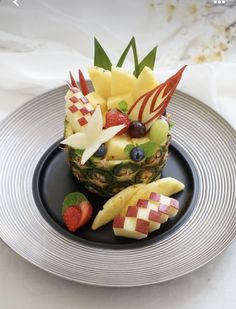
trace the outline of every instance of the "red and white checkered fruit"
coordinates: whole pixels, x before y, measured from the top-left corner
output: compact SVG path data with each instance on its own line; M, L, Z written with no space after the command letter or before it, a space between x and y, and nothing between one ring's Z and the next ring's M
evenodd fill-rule
M67 119L76 133L82 131L83 131L83 127L87 124L91 116L95 110L94 109L93 105L89 102L88 98L83 96L83 94L79 91L75 93L70 90L69 90L65 98L66 100L66 111Z
M160 207L167 212L169 217L171 217L175 216L178 212L179 208L179 204L178 200L153 192L150 195L149 200L152 200L157 202L160 203Z
M160 209L160 203L153 200L147 200L139 199L136 206L141 208L145 208L156 211L160 212L161 217L160 218L160 222L161 224L166 222L168 220L169 216L165 209L162 206Z
M149 222L145 220L139 219L136 217L131 217L117 216L114 218L113 225L113 230L116 236L129 238L140 239L147 237L149 229Z
M145 220L145 221L149 222L149 232L152 232L159 229L161 224L161 213L158 211L142 207L133 206L129 206L126 215L126 217L135 217L139 219Z

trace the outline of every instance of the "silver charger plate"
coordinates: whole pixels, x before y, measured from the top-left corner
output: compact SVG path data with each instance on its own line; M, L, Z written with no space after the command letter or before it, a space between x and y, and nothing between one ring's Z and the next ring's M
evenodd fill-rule
M63 86L46 93L28 102L13 113L0 124L1 149L0 154L0 236L5 243L25 259L44 270L64 278L78 282L93 285L122 287L147 285L166 281L183 275L193 271L210 261L225 249L234 239L236 235L236 195L235 191L236 167L236 133L224 119L211 109L194 98L177 90L170 104L169 110L173 115L176 125L174 129L174 139L185 151L193 161L199 178L199 188L197 201L193 212L186 222L178 229L166 238L158 242L143 247L123 250L119 249L106 249L79 243L67 238L59 233L43 219L36 205L33 194L32 186L34 171L39 161L48 148L61 138L63 134L64 108L64 95L67 87Z

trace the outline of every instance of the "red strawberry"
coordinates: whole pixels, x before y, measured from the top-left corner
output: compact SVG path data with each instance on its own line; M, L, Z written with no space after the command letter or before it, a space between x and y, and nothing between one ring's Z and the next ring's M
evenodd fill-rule
M80 207L72 205L73 206L67 207L63 214L63 220L67 228L70 232L75 232L78 228L80 225L80 224L82 217L82 212L80 208Z
M123 113L116 109L111 109L113 110L109 110L106 114L106 122L105 127L108 128L114 126L120 125L123 124L127 126L124 128L115 135L121 135L127 132L128 129L130 124L130 121L127 115Z
M90 220L92 216L93 210L91 203L87 201L82 201L79 205L79 207L81 211L81 220L80 220L78 228L82 227L84 225Z

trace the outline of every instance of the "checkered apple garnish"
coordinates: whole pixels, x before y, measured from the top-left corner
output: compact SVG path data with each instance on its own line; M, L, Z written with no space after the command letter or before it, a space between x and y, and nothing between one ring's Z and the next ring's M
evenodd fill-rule
M120 215L115 217L113 223L113 230L116 236L123 237L138 239L144 238L148 236L148 234L159 229L161 225L166 222L169 218L177 215L179 208L179 203L176 199L172 198L153 192L152 191L148 199L138 199L136 206L129 206L125 216ZM147 229L140 229L140 223ZM143 223L146 222L146 225Z

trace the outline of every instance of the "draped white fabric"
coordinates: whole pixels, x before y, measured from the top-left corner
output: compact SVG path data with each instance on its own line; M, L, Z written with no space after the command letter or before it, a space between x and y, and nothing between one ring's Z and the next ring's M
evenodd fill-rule
M158 45L158 54L155 72L161 82L184 63L189 65L180 84L179 89L196 97L212 107L227 119L236 128L236 105L235 101L236 93L235 80L236 62L235 27L230 27L228 31L224 30L233 23L236 15L236 7L206 5L206 1L152 1L148 0L132 1L118 0L120 1L94 0L78 1L74 0L66 1L17 0L18 8L11 0L1 0L0 6L0 117L3 117L27 100L47 90L63 84L68 77L68 71L76 72L79 67L87 74L86 68L93 65L93 37L97 37L104 47L112 60L114 64L132 36L136 37L140 58L144 56L153 46ZM125 65L128 69L133 66L131 53Z

